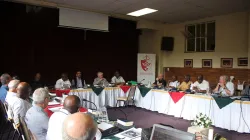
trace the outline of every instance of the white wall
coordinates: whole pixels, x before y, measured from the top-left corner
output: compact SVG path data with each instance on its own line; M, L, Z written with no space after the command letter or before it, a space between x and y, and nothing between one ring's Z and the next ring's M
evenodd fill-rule
M233 58L233 68L248 68L246 67L238 67L237 62L238 57L248 57L249 38L248 36L249 32L248 27L249 26L248 21L249 16L247 12L238 12L240 13L235 13L227 15L212 17L194 21L190 21L183 23L166 25L164 31L164 36L174 37L175 40L174 45L174 52L163 52L162 59L163 57L163 67L183 67L184 59L193 59L193 66L198 68L202 66L202 62L201 64L202 59L213 59L213 68L220 68L220 62L221 58ZM211 21L215 19L216 25L216 41L215 52L206 52L188 53L184 53L185 47L185 38L181 32L185 30L185 24L197 23L207 21ZM158 46L153 46L156 47ZM250 51L249 54L250 56Z

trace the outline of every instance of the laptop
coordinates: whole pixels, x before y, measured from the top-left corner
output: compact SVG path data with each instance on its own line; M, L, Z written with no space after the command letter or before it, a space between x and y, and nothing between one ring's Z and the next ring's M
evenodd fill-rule
M190 133L179 130L169 127L157 124L154 124L150 139L151 140L195 140L195 135Z

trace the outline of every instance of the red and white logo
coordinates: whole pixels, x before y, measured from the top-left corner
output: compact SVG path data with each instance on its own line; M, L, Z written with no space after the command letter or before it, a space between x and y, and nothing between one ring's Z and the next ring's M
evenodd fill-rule
M144 71L147 71L151 66L151 60L149 56L147 54L141 61L141 66Z

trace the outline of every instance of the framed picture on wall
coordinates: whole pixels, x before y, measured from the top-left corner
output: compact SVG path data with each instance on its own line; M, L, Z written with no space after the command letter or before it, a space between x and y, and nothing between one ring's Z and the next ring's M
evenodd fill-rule
M224 68L232 68L233 66L233 58L221 58L221 67Z
M184 59L184 67L187 67L192 68L193 66L193 59Z
M212 59L202 59L202 68L212 68Z
M248 66L248 57L243 57L245 58L238 58L238 66Z

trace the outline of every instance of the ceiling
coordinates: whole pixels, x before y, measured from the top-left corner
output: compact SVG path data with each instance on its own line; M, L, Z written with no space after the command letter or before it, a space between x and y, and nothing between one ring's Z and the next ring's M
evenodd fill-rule
M71 6L74 7L93 11L110 14L118 14L125 15L128 13L144 8L152 8L160 11L154 13L142 16L142 18L152 20L159 21L167 23L176 23L185 21L189 20L193 20L207 17L214 16L231 13L235 12L246 11L250 9L250 0L42 0L44 1Z

